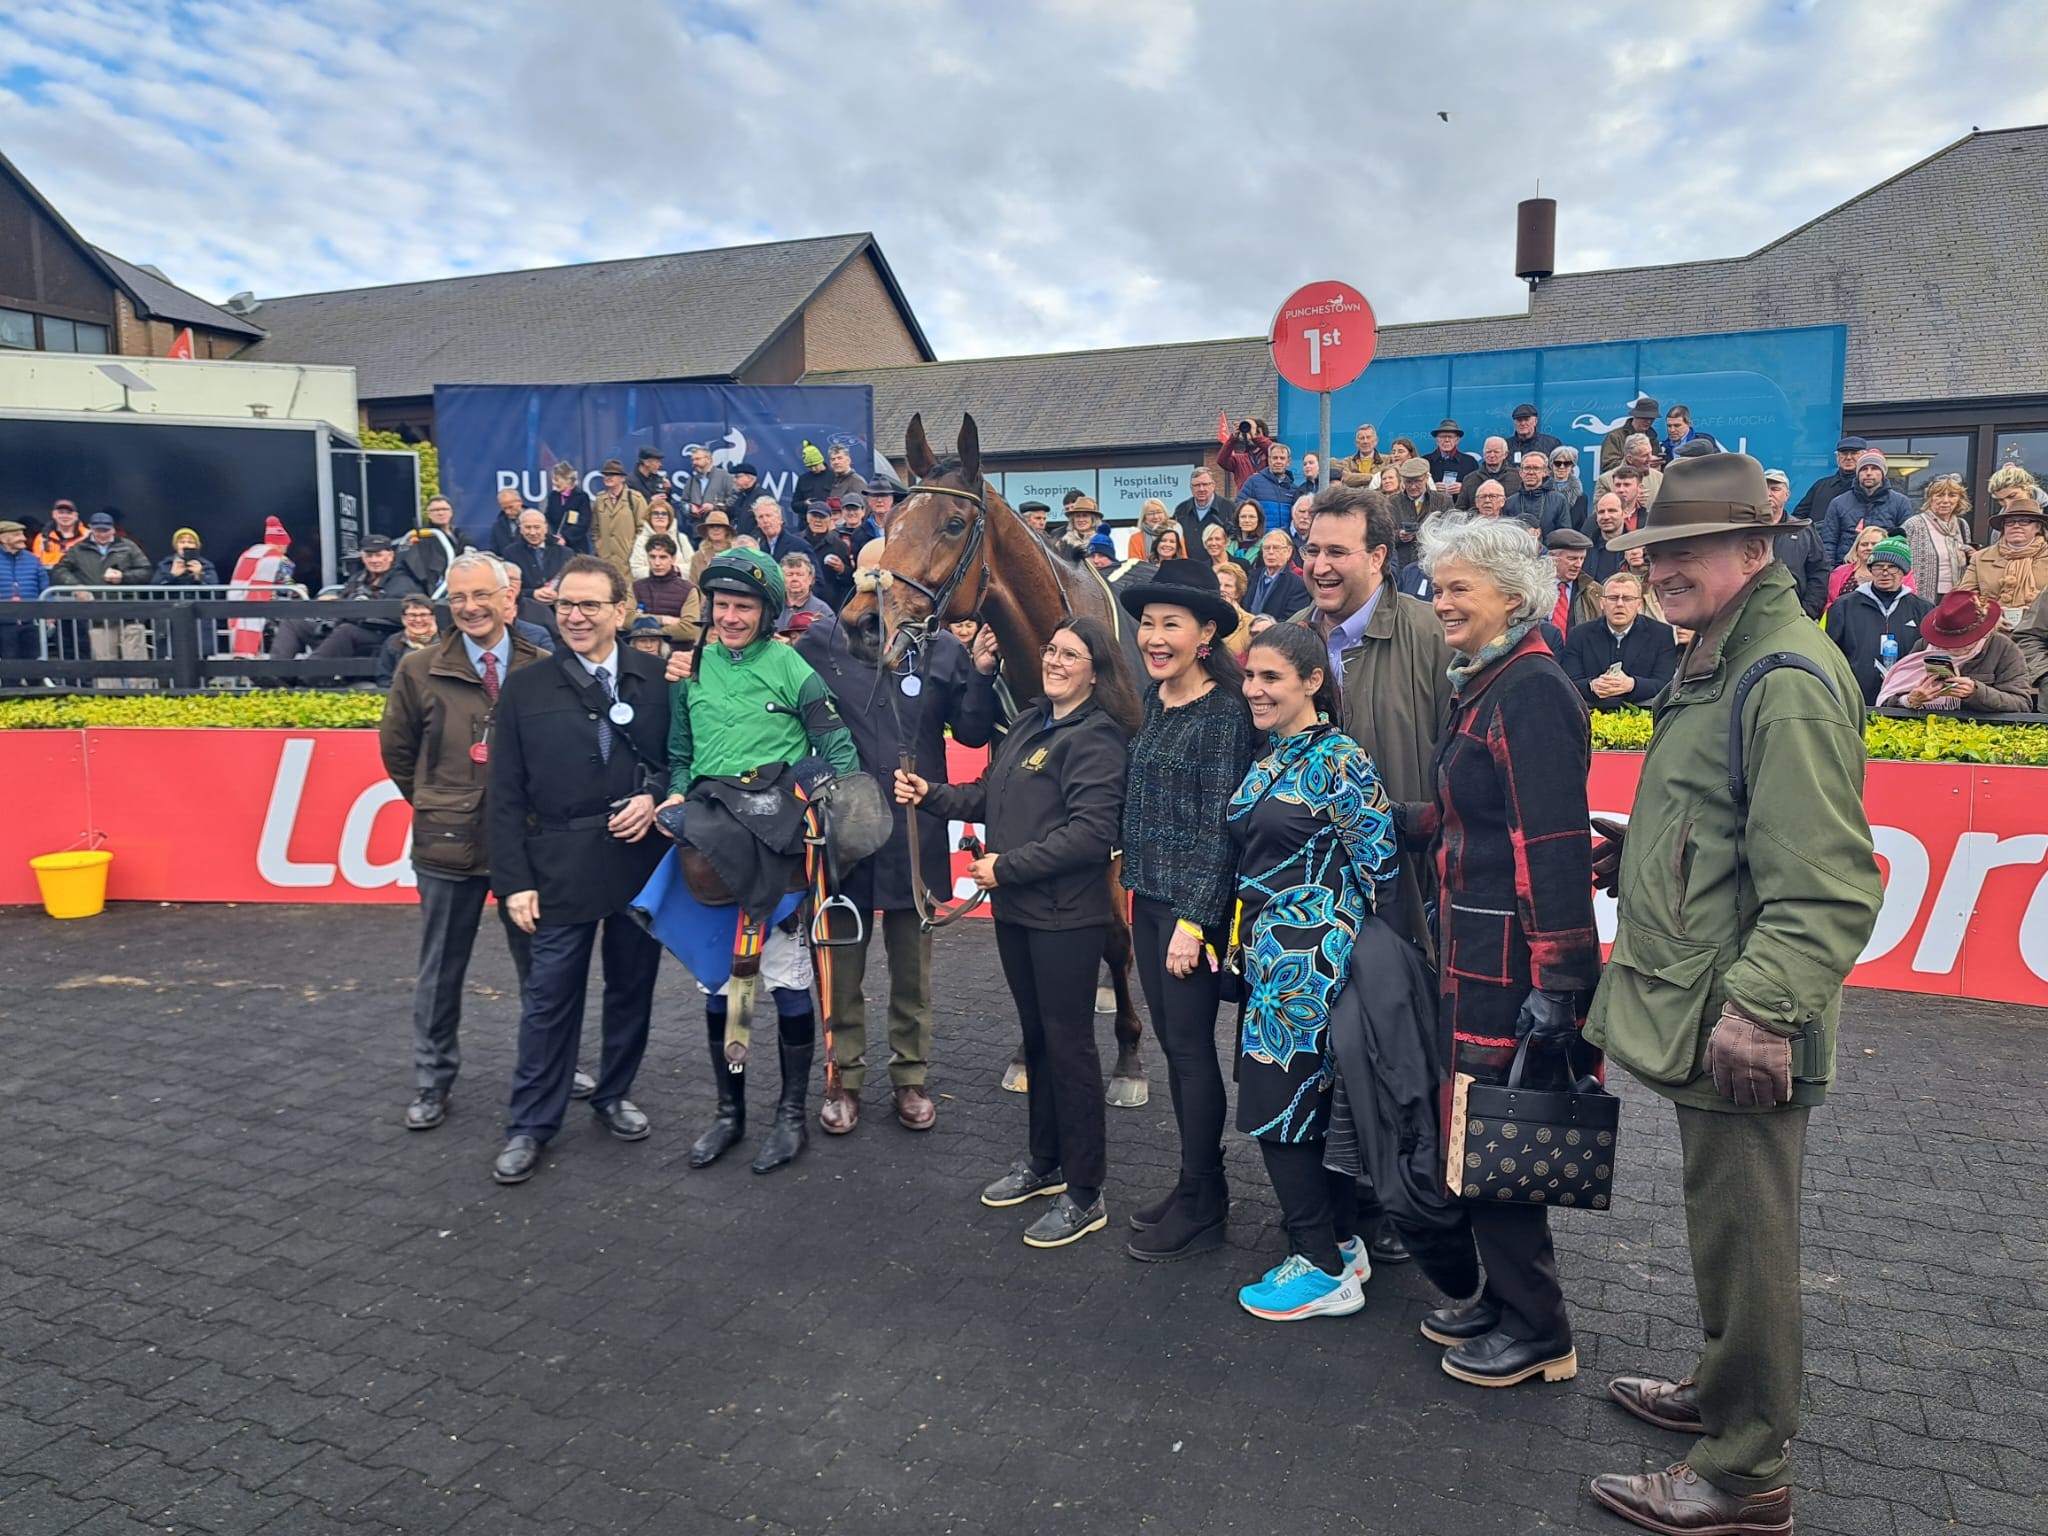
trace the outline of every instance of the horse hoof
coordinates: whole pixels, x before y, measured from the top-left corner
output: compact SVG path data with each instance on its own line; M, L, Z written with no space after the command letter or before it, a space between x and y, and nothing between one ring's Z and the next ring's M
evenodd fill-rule
M1099 986L1096 993L1095 1012L1099 1014L1114 1014L1117 1010L1117 1001L1113 989Z
M1125 1108L1142 1107L1149 1102L1149 1081L1142 1077L1112 1077L1106 1092L1106 1101L1109 1106Z
M1020 1063L1012 1062L1006 1067L1002 1080L1001 1086L1004 1091L1016 1093L1028 1093L1028 1075L1026 1067Z

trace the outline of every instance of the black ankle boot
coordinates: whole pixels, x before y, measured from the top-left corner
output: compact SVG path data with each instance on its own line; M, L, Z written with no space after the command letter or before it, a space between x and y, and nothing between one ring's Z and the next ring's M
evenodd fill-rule
M779 1019L778 1050L783 1081L774 1121L751 1167L755 1173L766 1173L791 1163L808 1145L807 1112L808 1078L815 1052L815 1019L811 1013Z
M1162 1220L1189 1185L1188 1175L1182 1174L1177 1182L1161 1196L1133 1210L1127 1218L1130 1229L1138 1233L1148 1232Z
M1133 1258L1154 1262L1175 1260L1219 1247L1223 1244L1229 1204L1227 1181L1220 1168L1212 1174L1185 1177L1172 1202L1152 1227L1127 1243L1127 1251Z
M707 1012L707 1031L714 1083L717 1096L717 1111L713 1123L693 1144L688 1158L691 1168L708 1167L741 1140L745 1130L745 1068L732 1066L726 1061L724 1050L726 1014Z

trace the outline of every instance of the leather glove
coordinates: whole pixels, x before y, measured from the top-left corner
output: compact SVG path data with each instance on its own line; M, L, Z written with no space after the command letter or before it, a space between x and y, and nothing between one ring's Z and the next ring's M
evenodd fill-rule
M1592 867L1594 889L1613 895L1618 892L1618 877L1623 846L1627 831L1627 824L1603 817L1591 817L1591 825L1601 836L1593 848Z
M1517 1041L1528 1038L1534 1046L1562 1046L1578 1035L1574 997L1568 992L1534 989L1525 996L1516 1020L1515 1037Z
M1731 1002L1726 1003L1710 1035L1705 1061L1718 1093L1744 1108L1787 1104L1792 1096L1792 1040L1760 1025Z

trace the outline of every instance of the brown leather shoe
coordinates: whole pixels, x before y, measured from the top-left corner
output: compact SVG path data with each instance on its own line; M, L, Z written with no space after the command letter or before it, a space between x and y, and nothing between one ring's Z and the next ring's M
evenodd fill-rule
M1690 1378L1676 1382L1642 1375L1624 1375L1611 1379L1608 1389L1613 1400L1639 1419L1659 1428L1682 1433L1703 1433L1695 1383Z
M1633 1475L1605 1474L1591 1480L1591 1493L1602 1506L1638 1526L1665 1536L1788 1536L1793 1529L1791 1488L1787 1487L1748 1497L1723 1492L1704 1481L1683 1461L1661 1473Z
M936 1108L922 1085L906 1085L895 1088L895 1103L897 1118L906 1129L919 1132L931 1129L936 1119Z
M827 1091L819 1116L822 1129L828 1134L843 1135L850 1133L858 1126L860 1115L860 1101L857 1093L841 1087L833 1087Z

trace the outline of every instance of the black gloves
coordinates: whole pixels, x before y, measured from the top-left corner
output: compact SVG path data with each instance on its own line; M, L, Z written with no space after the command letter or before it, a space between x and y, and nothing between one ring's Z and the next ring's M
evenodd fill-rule
M1572 993L1535 989L1526 994L1516 1020L1515 1037L1518 1042L1526 1038L1536 1047L1561 1047L1578 1036L1575 1001Z

